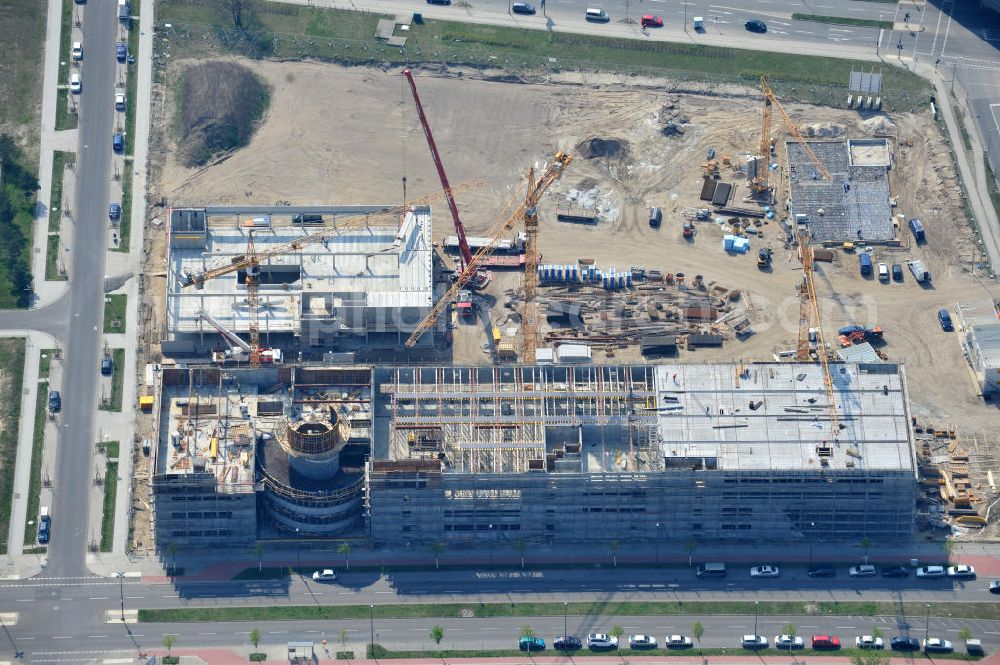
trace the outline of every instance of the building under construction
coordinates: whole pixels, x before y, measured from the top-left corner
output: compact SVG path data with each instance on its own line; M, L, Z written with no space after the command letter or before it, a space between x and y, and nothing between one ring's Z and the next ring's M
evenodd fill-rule
M868 533L884 540L908 538L914 526L916 467L903 368L892 364L833 364L834 411L830 407L821 367L810 362L700 365L449 367L267 367L237 370L164 368L160 396L160 444L154 461L153 502L159 543L224 544L249 541L253 534L320 537L355 533L377 544L522 539L544 542L605 542L612 539L733 540L854 541Z
M256 313L261 346L310 355L310 351L398 348L433 305L433 254L430 207L420 206L404 211L376 206L313 206L307 207L221 207L202 209L172 209L169 214L165 332L161 347L165 355L194 354L243 349L255 319L251 316L246 269L242 268L204 280L195 277L244 262L252 251L259 260L255 281L259 302Z

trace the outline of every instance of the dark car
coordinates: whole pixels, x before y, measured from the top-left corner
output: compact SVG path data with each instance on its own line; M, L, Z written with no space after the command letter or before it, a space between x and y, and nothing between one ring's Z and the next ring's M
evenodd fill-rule
M37 538L39 544L48 544L50 540L51 523L51 519L49 515L42 515L39 521L38 533Z
M101 374L106 376L110 376L113 372L113 360L111 356L103 356L101 363Z
M900 264L892 264L891 269L892 278L894 281L901 282L903 281L903 273L902 268Z
M662 212L661 208L657 207L650 207L649 210L649 214L648 223L651 228L659 228L662 222Z
M989 592L995 594L1000 594L1000 580L994 580L990 582L988 588Z
M908 577L910 570L904 566L895 566L882 569L881 576L885 578L903 578Z
M427 0L428 5L429 4L444 5L449 5L451 4L451 0Z
M125 62L128 54L126 42L117 42L116 47L116 58L118 62Z
M109 207L109 216L110 220L115 221L120 220L121 216L122 209L120 203L112 203Z
M542 638L534 636L528 636L519 638L519 649L522 651L545 651L545 643Z
M553 648L560 650L577 650L582 648L582 641L578 638L574 636L558 636L553 641Z
M916 651L920 649L920 641L916 638L910 637L896 636L891 639L890 646L891 650L898 651Z
M529 15L533 15L536 13L536 9L534 5L528 3L520 2L512 4L511 8L512 12L516 14Z
M814 578L835 577L835 569L831 566L818 566L810 568L807 572L807 575Z
M651 27L658 28L663 27L663 20L660 16L650 15L644 15L641 19L641 23L642 27Z
M124 152L124 138L123 134L119 132L115 132L113 135L112 147L114 152L120 154Z
M947 309L940 309L937 315L940 325L943 331L948 332L953 331L953 325L952 320L949 313Z
M757 19L748 20L745 24L745 29L752 32L759 33L767 33L767 26L765 22L761 20Z
M61 409L61 396L59 391L50 391L48 399L48 407L50 411L54 413L58 413Z

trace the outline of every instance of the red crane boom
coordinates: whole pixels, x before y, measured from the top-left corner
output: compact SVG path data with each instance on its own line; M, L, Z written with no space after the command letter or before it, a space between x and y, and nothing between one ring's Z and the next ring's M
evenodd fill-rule
M426 117L410 69L405 69L402 73L407 79L421 124L430 149L435 166L448 203L458 239L462 260L462 270L472 261L473 254L467 240L465 230L460 218L456 203L428 121Z

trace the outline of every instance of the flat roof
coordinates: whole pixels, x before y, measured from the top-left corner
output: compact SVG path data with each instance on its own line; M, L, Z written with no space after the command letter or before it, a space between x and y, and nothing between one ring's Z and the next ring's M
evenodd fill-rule
M972 336L979 349L984 367L1000 367L1000 323L993 323L982 325L975 325L972 329Z

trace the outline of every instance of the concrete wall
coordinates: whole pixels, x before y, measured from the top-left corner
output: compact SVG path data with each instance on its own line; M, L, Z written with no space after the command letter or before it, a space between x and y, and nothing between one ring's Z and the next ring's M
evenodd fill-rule
M256 536L256 496L253 491L231 492L217 492L213 473L162 476L154 477L151 496L156 528L156 543L162 552L172 543L179 548L244 546L254 541Z

